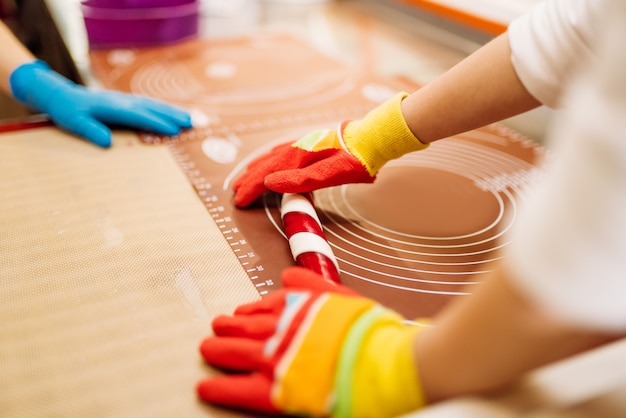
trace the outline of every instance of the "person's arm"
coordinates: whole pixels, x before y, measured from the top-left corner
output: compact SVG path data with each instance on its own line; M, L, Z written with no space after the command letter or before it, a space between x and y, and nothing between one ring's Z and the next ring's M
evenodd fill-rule
M489 43L431 83L410 94L401 93L373 109L362 119L341 123L337 130L321 130L308 134L292 144L283 144L251 162L248 171L242 174L233 185L236 206L246 207L269 189L279 193L303 193L326 187L349 183L365 183L374 181L379 169L387 162L408 153L426 148L430 142L468 131L535 108L542 104L528 92L518 77L512 64L508 35L504 34Z
M427 143L486 125L530 110L542 104L553 107L559 104L561 94L580 63L597 59L590 42L602 21L599 17L605 7L605 1L569 0L553 0L540 3L528 13L515 20L506 32L484 46L438 78L417 91L403 101L403 113L408 126L421 142Z
M0 20L0 45L3 45L0 49L0 90L8 95L12 95L10 87L9 78L12 72L21 65L34 61L35 57L28 50L14 35L4 23Z
M584 351L613 340L617 337L607 332L579 327L550 315L529 299L513 285L509 272L501 266L485 278L483 284L471 295L452 304L434 319L434 327L423 332L415 340L414 350L424 393L429 404L467 394L485 394L503 390L515 382L525 373L536 368Z
M518 77L512 64L508 35L506 33L496 38L462 61L454 67L430 83L413 93L402 101L402 110L406 123L416 137L423 143L428 143L477 128L524 112L537 107L542 104L528 92Z

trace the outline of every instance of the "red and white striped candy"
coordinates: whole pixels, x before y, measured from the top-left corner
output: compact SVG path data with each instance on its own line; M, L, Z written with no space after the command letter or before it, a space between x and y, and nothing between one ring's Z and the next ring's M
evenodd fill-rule
M314 207L311 195L293 194L286 193L282 196L281 207L281 216L286 235L288 239L293 258L297 265L310 269L322 275L325 279L336 283L340 283L338 263L324 234L321 223Z

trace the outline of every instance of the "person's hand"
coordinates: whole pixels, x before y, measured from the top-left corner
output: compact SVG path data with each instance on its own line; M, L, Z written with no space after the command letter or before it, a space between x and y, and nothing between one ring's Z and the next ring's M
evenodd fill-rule
M279 413L309 416L358 417L390 417L421 408L425 403L413 358L413 343L420 328L404 324L400 315L340 285L333 285L315 273L300 267L289 267L282 274L283 288L256 302L238 307L233 316L218 316L213 323L214 336L204 339L199 351L210 365L235 373L209 378L200 382L197 387L199 397L210 404L265 413Z
M244 207L249 205L269 189L279 193L304 193L327 187L350 183L372 183L378 171L388 161L410 152L428 147L415 137L406 124L401 111L401 102L408 94L400 93L372 110L362 120L346 121L340 124L337 130L319 130L306 135L295 142L279 145L250 163L246 171L233 184L235 195L234 201L237 206Z
M44 61L35 61L20 66L13 71L10 77L10 84L13 96L19 101L33 109L47 114L56 125L103 147L109 147L111 143L111 132L105 124L116 125L144 130L166 135L178 135L182 129L192 128L190 115L183 110L140 96L111 91L98 91L85 88L70 81L54 71Z

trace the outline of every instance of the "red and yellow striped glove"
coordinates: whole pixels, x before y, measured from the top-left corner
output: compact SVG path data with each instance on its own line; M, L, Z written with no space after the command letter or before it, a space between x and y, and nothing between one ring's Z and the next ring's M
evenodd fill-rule
M345 121L335 130L319 130L306 135L295 142L278 145L269 152L252 161L245 172L233 184L236 205L242 207L248 206L264 193L270 190L280 193L306 193L322 188L351 183L372 183L377 173L386 162L410 152L420 150L427 147L412 134L403 117L401 109L401 101L409 94L401 93L372 110L361 120Z
M210 378L199 383L197 390L200 397L209 403L251 411L311 416L354 417L391 417L420 408L425 404L413 357L413 342L421 328L405 324L400 315L342 286L329 283L315 273L299 267L290 267L282 274L284 288L257 302L240 306L233 315L216 318L213 324L215 335L206 339L199 350L208 364L236 373Z

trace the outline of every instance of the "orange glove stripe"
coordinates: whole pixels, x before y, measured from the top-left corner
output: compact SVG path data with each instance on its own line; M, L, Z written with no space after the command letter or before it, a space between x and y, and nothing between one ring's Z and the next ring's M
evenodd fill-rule
M374 305L373 301L366 299L334 294L324 294L312 304L292 341L290 346L277 365L275 372L275 382L271 394L272 402L281 409L289 413L315 412L320 415L328 414L332 405L328 396L332 396L338 359L344 339L358 317ZM320 370L320 367L328 370Z

